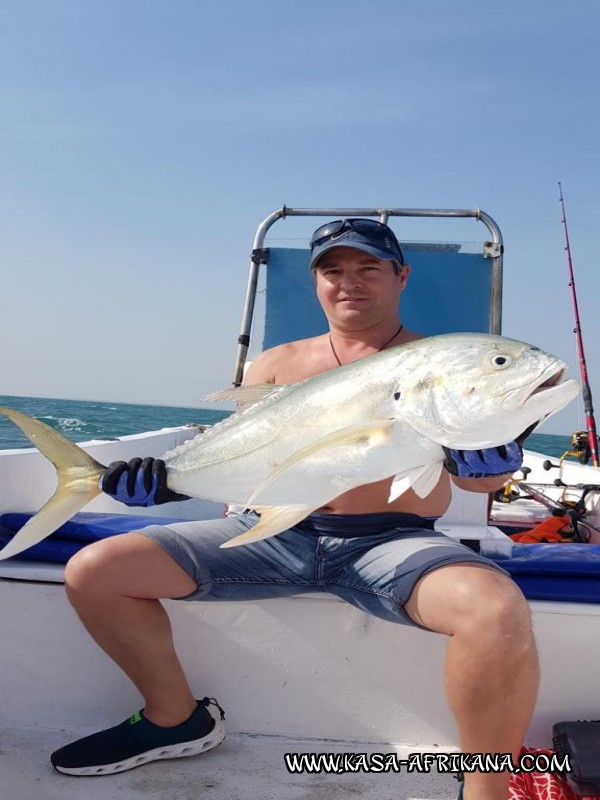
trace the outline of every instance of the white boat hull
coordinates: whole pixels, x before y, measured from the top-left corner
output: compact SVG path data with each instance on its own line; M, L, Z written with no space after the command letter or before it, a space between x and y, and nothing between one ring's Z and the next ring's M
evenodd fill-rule
M227 711L227 730L243 755L237 764L235 750L229 754L231 768L252 773L252 758L264 763L265 779L282 787L282 796L301 797L310 790L312 776L292 777L283 769L280 752L364 751L409 753L416 750L457 749L456 729L442 690L446 637L383 622L329 595L313 594L293 598L247 603L167 602L179 652L197 696L216 696ZM36 800L34 775L49 777L48 751L76 736L116 723L141 706L141 698L125 677L90 640L65 598L61 566L11 560L0 563L1 654L3 690L0 694L0 722L13 757L0 779L0 786L16 797L17 787L28 787L28 796ZM549 747L553 723L566 719L599 718L600 712L596 682L597 644L600 639L600 605L531 601L531 605L541 661L541 692L525 744ZM34 450L0 452L0 511L35 511L54 490L53 468ZM486 526L487 496L456 492L451 510L438 524L443 531L464 538L482 538L485 547L501 547L509 541L493 527ZM84 445L101 462L141 455L157 455L194 434L190 429L173 429L111 441ZM165 780L193 784L196 773L177 763L143 768L164 781L146 784L146 798L164 796ZM196 518L222 515L222 507L200 501L148 509L148 513ZM449 776L431 776L421 780L406 797L454 797L457 791ZM393 784L363 774L353 783L367 800ZM39 799L69 798L73 779L56 778L61 787L49 780ZM107 497L100 497L85 510L128 512ZM23 783L17 741L35 749L23 757L32 764ZM133 776L112 778L133 799L139 788ZM330 796L347 796L348 784L339 776ZM224 764L220 755L203 756L202 764ZM91 799L107 797L93 781Z
M330 596L313 595L249 603L166 603L173 623L177 647L197 696L216 696L227 710L227 727L230 732L426 747L457 747L456 730L442 691L446 637L380 621ZM2 580L0 584L0 607L4 609L2 660L3 691L0 695L0 718L5 726L27 721L46 727L109 726L139 707L141 698L127 680L88 637L68 603L61 585ZM541 692L526 743L540 747L550 745L552 724L565 719L598 718L600 710L597 687L597 644L600 639L600 606L535 601L531 605L541 661Z

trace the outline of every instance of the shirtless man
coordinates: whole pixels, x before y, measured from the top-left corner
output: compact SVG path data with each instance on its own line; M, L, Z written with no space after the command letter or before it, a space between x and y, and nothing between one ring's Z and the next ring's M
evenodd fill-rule
M248 511L225 519L151 527L96 543L79 552L67 565L65 579L68 596L90 634L136 685L145 700L145 709L120 725L65 746L51 756L54 767L65 774L104 774L128 769L159 757L197 754L217 745L224 736L222 712L215 700L195 700L174 649L169 621L160 598L213 601L287 596L322 588L370 613L396 623L414 625L448 636L445 678L448 701L456 720L463 753L512 753L515 763L536 701L538 669L528 606L518 587L495 565L433 529L433 520L445 513L451 498L450 481L469 491L494 492L521 465L521 446L516 442L481 452L447 451L446 469L434 490L424 499L409 491L388 505L390 479L359 487L339 496L291 530L271 539L224 551L218 545L255 525L258 516ZM278 346L257 356L244 382L284 384L308 378L382 350L421 338L402 326L397 308L411 270L391 229L373 220L337 220L320 227L313 235L311 263L317 294L329 323L329 334ZM103 489L128 505L150 505L182 498L166 488L164 466L156 460L112 464L104 479ZM509 774L475 773L467 774L458 794L468 800L507 800ZM410 571L396 568L410 557Z

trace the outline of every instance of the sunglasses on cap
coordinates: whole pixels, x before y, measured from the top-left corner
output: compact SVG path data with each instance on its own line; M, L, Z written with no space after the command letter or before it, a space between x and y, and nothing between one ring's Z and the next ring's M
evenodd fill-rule
M345 219L332 221L317 228L313 234L310 245L312 251L317 246L321 246L329 239L340 238L349 231L353 231L376 244L383 244L383 249L395 255L401 266L405 263L400 245L394 233L387 225L376 220L359 218L361 219Z

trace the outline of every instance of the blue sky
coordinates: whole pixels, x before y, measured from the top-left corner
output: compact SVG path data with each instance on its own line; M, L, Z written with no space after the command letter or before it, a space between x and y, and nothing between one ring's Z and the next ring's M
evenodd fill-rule
M2 393L194 406L203 394L230 384L252 239L257 223L284 203L293 206L481 207L497 220L506 239L504 334L530 341L565 358L578 375L557 182L563 181L592 390L600 393L600 323L597 311L600 283L597 250L600 133L598 105L600 6L596 0L484 3L467 0L366 1L184 0L9 0L3 4L0 31L0 253L3 305L0 317ZM580 423L575 407L545 425L547 432L568 432ZM411 238L412 227L396 226L400 238ZM482 235L469 227L466 239Z

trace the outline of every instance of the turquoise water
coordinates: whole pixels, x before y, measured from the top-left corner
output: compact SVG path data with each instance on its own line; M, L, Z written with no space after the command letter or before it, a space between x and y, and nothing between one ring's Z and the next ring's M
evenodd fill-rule
M0 404L22 411L45 422L76 442L97 438L111 438L190 423L211 424L227 416L229 412L203 408L191 408L55 399L0 396ZM570 446L570 437L545 434L533 434L527 441L527 448L558 458ZM0 414L0 449L19 448L31 446L18 429Z
M212 424L228 416L230 412L207 409L144 405L42 398L0 396L0 404L26 413L37 418L61 432L76 443L94 438L111 438L190 423ZM21 432L8 420L0 414L0 449L19 448L31 446Z

